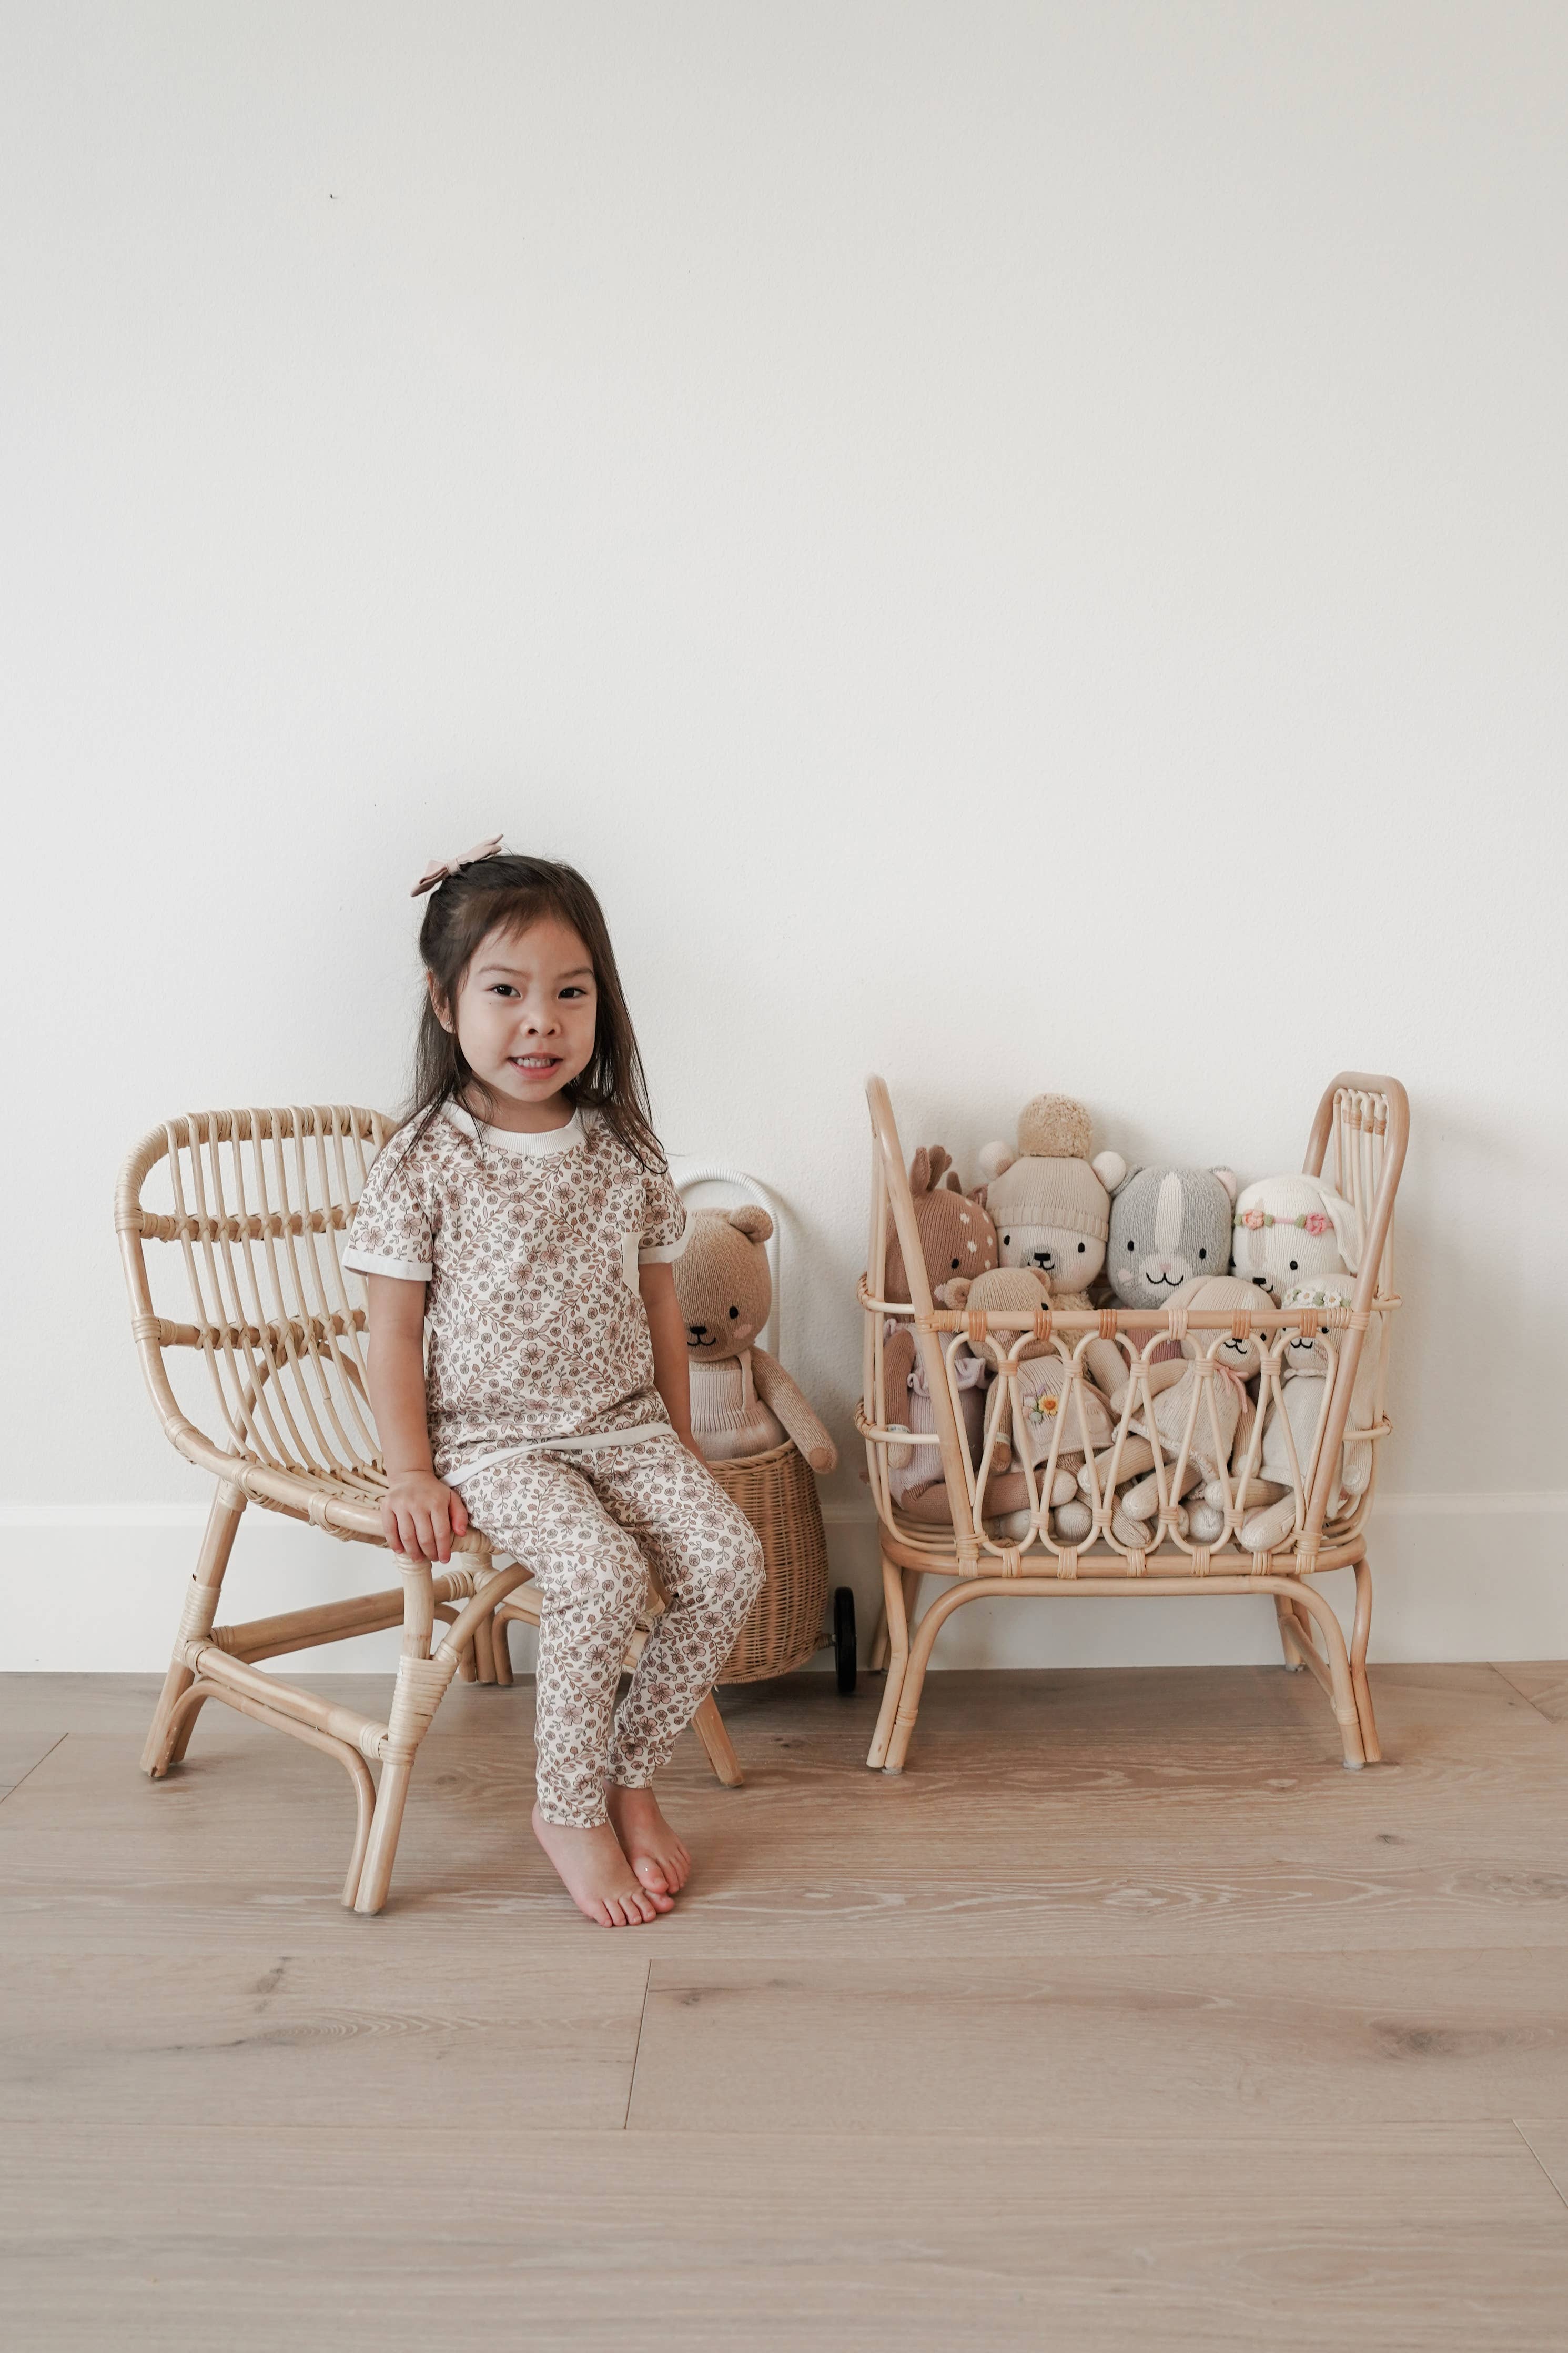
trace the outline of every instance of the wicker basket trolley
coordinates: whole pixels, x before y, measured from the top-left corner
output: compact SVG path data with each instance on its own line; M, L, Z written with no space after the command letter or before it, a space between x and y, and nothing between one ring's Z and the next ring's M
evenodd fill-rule
M1392 1218L1408 1134L1408 1101L1398 1081L1343 1071L1322 1094L1303 1163L1309 1174L1324 1173L1361 1213L1365 1241L1351 1308L1279 1310L1259 1293L1260 1307L1231 1312L1132 1309L962 1313L936 1309L926 1277L902 1150L885 1082L868 1081L873 1142L868 1271L858 1287L863 1320L863 1394L858 1415L879 1515L886 1620L887 1683L868 1765L894 1773L903 1768L936 1636L954 1610L979 1598L1268 1593L1273 1599L1287 1668L1310 1670L1331 1701L1348 1768L1381 1759L1366 1666L1373 1590L1365 1533L1374 1480L1336 1517L1329 1517L1342 1443L1385 1437L1386 1337L1394 1308ZM1215 1543L1200 1546L1182 1532L1174 1512L1206 1387L1201 1369L1225 1337L1256 1336L1263 1357L1259 1405L1246 1461L1225 1477L1225 1526ZM1255 1476L1267 1404L1279 1400L1285 1347L1295 1335L1323 1336L1331 1364L1308 1460L1291 1457L1294 1527L1271 1551L1249 1554L1239 1542L1246 1483ZM1105 1485L1093 1482L1091 1532L1074 1546L1054 1537L1040 1499L1048 1495L1084 1346L1094 1333L1114 1341L1128 1358L1131 1377ZM1165 1338L1188 1341L1201 1371L1178 1452L1152 1439L1161 1505L1144 1549L1131 1549L1111 1529L1116 1466L1134 1416L1156 1431L1147 1377L1152 1351ZM1007 1382L1031 1509L1027 1533L1006 1539L984 1510L991 1446L974 1469L963 1442L953 1356L965 1339L978 1346L989 1337L1003 1346L998 1378ZM880 1423L884 1321L912 1320L937 1428L926 1440ZM1019 1349L1035 1341L1053 1345L1064 1366L1063 1399L1048 1462L1030 1468L1017 1385ZM952 1514L952 1529L919 1525L899 1511L889 1488L889 1448L936 1443ZM1354 1572L1354 1611L1350 1643L1315 1577L1347 1566ZM1363 1350L1379 1352L1369 1426L1346 1428ZM913 1303L889 1303L883 1295L888 1240L898 1233ZM915 1620L923 1580L931 1573L956 1579Z
M380 1113L352 1105L214 1110L176 1118L152 1131L128 1156L116 1187L115 1218L141 1368L165 1434L183 1457L215 1478L216 1493L142 1763L155 1779L182 1762L203 1704L213 1698L336 1759L349 1776L357 1819L342 1901L358 1913L378 1913L386 1899L411 1774L420 1744L452 1679L510 1683L504 1632L495 1639L496 1609L532 1576L527 1566L493 1556L477 1531L460 1540L446 1569L394 1556L400 1585L232 1626L216 1624L225 1574L243 1514L253 1503L350 1542L384 1546L378 1507L386 1483L367 1398L363 1345L366 1317L359 1278L345 1274L339 1253L369 1166L392 1128ZM384 1722L260 1672L259 1662L390 1627L402 1627L402 1651L389 1713ZM147 1245L174 1245L192 1321L160 1313ZM692 1721L719 1779L733 1786L742 1777L711 1694ZM217 1409L217 1435L206 1435L180 1399L182 1365L205 1375L195 1385ZM143 1189L156 1178L165 1205L144 1202Z
M751 1521L763 1544L767 1573L765 1584L719 1680L724 1685L777 1677L801 1667L824 1646L823 1616L827 1599L828 1561L816 1477L793 1442L764 1452L710 1464L712 1474ZM768 1212L773 1227L766 1247L772 1283L772 1310L756 1343L776 1351L782 1319L779 1214L758 1180L725 1166L681 1161L674 1168L682 1193L706 1184L721 1184ZM853 1595L841 1588L834 1596L832 1641L841 1692L854 1691L856 1673Z

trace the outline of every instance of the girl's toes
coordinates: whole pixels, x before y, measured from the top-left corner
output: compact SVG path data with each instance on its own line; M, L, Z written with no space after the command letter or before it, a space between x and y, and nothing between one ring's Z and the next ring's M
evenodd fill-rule
M648 1893L657 1895L669 1893L670 1880L663 1864L654 1857L644 1855L634 1860L633 1867L639 1881Z

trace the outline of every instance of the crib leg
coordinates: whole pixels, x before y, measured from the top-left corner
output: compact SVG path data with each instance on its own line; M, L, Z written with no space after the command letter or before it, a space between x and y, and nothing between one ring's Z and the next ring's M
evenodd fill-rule
M1323 1596L1306 1580L1300 1582L1295 1606L1315 1623L1323 1641L1335 1717L1340 1728L1346 1769L1360 1770L1366 1759L1349 1657L1337 1614Z
M1286 1596L1277 1594L1274 1598L1278 1626L1283 1653L1285 1671L1295 1673L1302 1672L1305 1663L1292 1630L1293 1611Z
M883 1612L888 1644L887 1674L880 1711L867 1761L869 1769L883 1769L886 1764L909 1656L909 1629L903 1573L883 1554L882 1560L884 1602Z
M1370 1563L1363 1557L1354 1565L1355 1605L1350 1661L1352 1685L1355 1696L1364 1751L1368 1763L1383 1761L1365 1665L1372 1615L1373 1589Z

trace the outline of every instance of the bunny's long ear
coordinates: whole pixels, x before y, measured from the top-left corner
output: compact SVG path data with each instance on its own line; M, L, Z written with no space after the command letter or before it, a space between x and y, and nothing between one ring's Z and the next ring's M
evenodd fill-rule
M1324 1208L1334 1227L1337 1246L1347 1268L1352 1272L1359 1272L1363 1243L1363 1230L1360 1214L1352 1204L1315 1179Z
M773 1225L770 1214L759 1206L744 1205L729 1213L728 1222L752 1242L764 1243L773 1236Z

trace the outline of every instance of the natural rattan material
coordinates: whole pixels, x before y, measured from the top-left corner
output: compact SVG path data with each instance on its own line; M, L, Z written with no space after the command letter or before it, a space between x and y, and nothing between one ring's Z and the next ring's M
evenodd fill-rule
M1057 1595L1267 1593L1273 1597L1287 1667L1309 1669L1330 1695L1349 1767L1380 1759L1366 1665L1373 1590L1364 1535L1373 1482L1330 1518L1346 1436L1373 1445L1387 1435L1385 1338L1394 1310L1393 1210L1408 1135L1408 1100L1395 1079L1347 1071L1326 1089L1310 1135L1305 1164L1357 1207L1365 1240L1351 1308L1277 1309L1263 1293L1255 1310L1052 1309L1046 1333L1028 1311L985 1310L982 1317L1008 1387L976 1470L963 1440L954 1352L975 1340L974 1316L936 1308L926 1276L901 1146L884 1082L868 1081L874 1163L868 1273L858 1289L863 1315L861 1429L880 1521L886 1629L872 1656L885 1651L889 1678L868 1764L895 1772L903 1767L936 1634L954 1610L979 1598ZM1259 1406L1240 1461L1226 1464L1216 1482L1224 1526L1206 1543L1188 1535L1177 1507L1190 1461L1226 1451L1214 1412L1215 1375L1194 1378L1184 1429L1174 1450L1160 1436L1152 1408L1153 1350L1167 1337L1187 1337L1199 1356L1250 1333L1262 1355ZM1331 1366L1309 1459L1290 1453L1292 1527L1268 1552L1248 1553L1239 1544L1269 1405L1279 1406L1289 1337L1321 1333ZM1070 1544L1051 1532L1047 1505L1064 1431L1074 1424L1067 1392L1084 1379L1083 1352L1094 1334L1117 1344L1128 1360L1126 1396L1110 1449L1087 1463L1091 1530ZM928 1441L882 1425L884 1328L890 1316L911 1323L937 1427ZM1065 1386L1047 1461L1030 1462L1018 1383L1021 1346L1044 1338L1060 1357ZM934 1445L951 1507L951 1529L915 1523L896 1505L888 1475L890 1449ZM985 1511L997 1430L1014 1430L1029 1495L1029 1527L1005 1536ZM1118 1507L1118 1483L1133 1461L1157 1482L1157 1514L1134 1528ZM1350 1642L1312 1577L1339 1566L1353 1569L1356 1602ZM1377 1350L1368 1426L1347 1427L1364 1347ZM895 1236L914 1293L910 1304L889 1300L887 1269ZM913 1623L923 1578L931 1572L958 1579Z
M721 1684L738 1683L785 1674L806 1662L820 1648L827 1590L827 1553L815 1474L792 1441L757 1455L711 1462L709 1470L749 1519L762 1542L767 1578L719 1679Z
M165 1435L186 1459L216 1478L216 1491L195 1576L184 1598L171 1664L142 1761L155 1778L181 1761L203 1705L213 1698L337 1758L356 1796L356 1828L342 1901L363 1914L384 1903L415 1756L451 1678L510 1683L502 1624L528 1567L495 1564L481 1535L470 1531L447 1570L395 1556L401 1586L226 1628L215 1623L224 1576L243 1513L253 1502L353 1543L384 1544L378 1508L386 1484L368 1402L363 1347L366 1316L359 1279L346 1274L339 1253L369 1166L389 1131L381 1114L350 1105L210 1111L171 1121L144 1137L122 1167L114 1207L139 1359ZM388 1721L371 1719L258 1671L256 1661L401 1625L404 1651ZM710 1696L692 1721L720 1779L732 1785L742 1775ZM162 1312L147 1245L174 1248L188 1320ZM208 1435L195 1418L216 1401L218 1435ZM184 1370L196 1372L195 1398L182 1398ZM163 1205L142 1199L150 1182L163 1186Z

